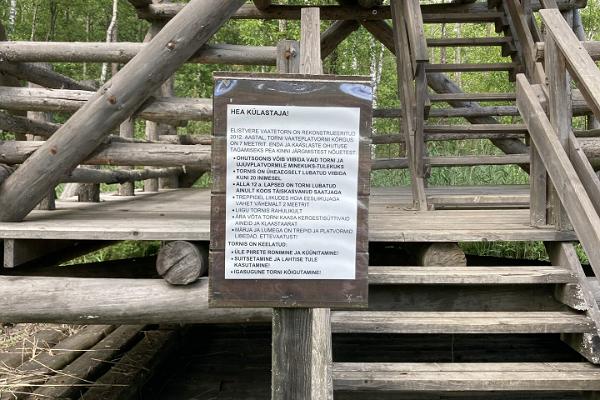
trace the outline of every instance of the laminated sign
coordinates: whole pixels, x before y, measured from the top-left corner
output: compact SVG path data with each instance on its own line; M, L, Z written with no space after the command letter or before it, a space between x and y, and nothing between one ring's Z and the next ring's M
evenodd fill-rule
M216 307L360 307L367 305L368 225L368 207L370 163L370 139L372 107L372 88L369 80L354 77L256 74L215 75L213 151L212 173L210 304Z

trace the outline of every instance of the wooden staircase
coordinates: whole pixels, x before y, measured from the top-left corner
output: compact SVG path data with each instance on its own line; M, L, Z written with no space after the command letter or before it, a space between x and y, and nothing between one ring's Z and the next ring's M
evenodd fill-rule
M373 304L388 304L368 311L339 311L332 313L332 331L336 334L353 334L357 341L361 335L395 335L421 335L424 344L437 334L454 335L490 335L561 334L564 339L583 338L586 334L597 338L598 326L595 311L598 305L587 303L582 294L587 291L581 278L583 271L575 259L573 265L541 266L446 266L435 267L413 266L371 266L369 274ZM336 393L357 392L476 392L500 391L515 392L545 391L575 392L600 390L600 368L587 362L551 362L502 362L497 359L486 363L444 362L337 362L334 358L333 371L333 383ZM548 244L566 253L574 250L570 244ZM594 348L594 354L584 353L587 358L597 363L599 354ZM455 300L466 293L470 293L468 301ZM424 293L429 293L429 304L425 299ZM401 301L393 302L399 296L403 297ZM514 355L504 359L514 361Z
M400 398L411 398L417 393L461 392L465 396L491 392L505 392L506 398L517 398L517 394L538 392L560 396L591 396L600 389L600 320L600 313L572 244L564 242L546 242L552 266L372 266L369 271L372 305L368 311L337 311L332 313L331 323L333 335L349 335L358 341L361 336L381 335L383 341L390 335L420 335L424 344L437 335L493 335L505 337L512 335L557 335L581 355L580 362L554 362L550 359L537 362L515 362L515 354L492 358L489 362L424 362L386 357L380 362L352 362L333 360L333 385L337 398L354 398L347 393L393 393ZM417 122L407 135L374 136L373 144L404 143L408 146L406 164L411 170L415 208L432 207L431 199L425 195L430 168L444 166L530 164L530 154L466 157L428 157L425 142L441 140L488 139L503 141L529 138L529 124L501 124L496 117L521 115L515 103L520 93L464 93L455 85L436 78L433 74L445 72L507 72L506 79L514 81L518 73L527 72L531 77L544 72L530 45L541 39L531 12L543 6L538 3L533 7L511 0L489 3L489 8L499 14L497 19L468 21L478 23L494 23L497 31L505 37L453 38L425 38L422 26L427 20L412 25L406 22L406 14L392 12L395 30L408 29L407 39L411 49L421 47L417 54L427 54L427 47L456 47L501 46L506 62L474 64L434 64L421 60L427 78L419 77L420 60L413 55L413 82L400 84L401 99L411 98L417 110L402 110L402 118L416 118ZM457 118L468 121L454 125L436 125L436 118ZM536 97L542 102L548 102L545 82L539 81ZM592 198L598 187L591 177L585 183ZM390 168L391 160L375 160L374 167ZM480 106L477 102L503 102L502 106ZM435 91L419 98L427 83ZM418 119L422 114L428 122L419 126ZM469 293L471 303L457 297ZM519 293L509 299L501 293ZM415 97L405 97L414 87ZM588 228L580 226L576 231L589 232ZM581 218L575 225L586 225ZM580 107L575 113L581 113L586 107ZM399 71L399 80L406 78ZM376 37L378 31L369 29Z

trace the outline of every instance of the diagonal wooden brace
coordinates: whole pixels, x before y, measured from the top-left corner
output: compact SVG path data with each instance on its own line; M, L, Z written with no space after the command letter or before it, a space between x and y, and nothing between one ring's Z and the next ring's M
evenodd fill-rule
M0 221L21 221L62 177L71 171L94 151L102 142L105 136L115 129L137 109L188 59L213 36L223 23L227 21L244 2L244 0L192 0L185 6L185 10L172 19L146 47L109 81L14 173L0 187Z

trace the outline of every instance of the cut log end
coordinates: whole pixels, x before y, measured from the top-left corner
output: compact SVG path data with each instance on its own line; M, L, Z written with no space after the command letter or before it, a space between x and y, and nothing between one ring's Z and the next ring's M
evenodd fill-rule
M175 285L187 285L195 282L208 271L208 252L205 246L200 246L191 242L181 241L173 241L165 244L159 251L156 263L156 268L159 275L169 283Z
M425 266L465 266L467 265L465 253L463 251L458 245L457 243L432 243L419 248L417 255L417 259L418 265Z

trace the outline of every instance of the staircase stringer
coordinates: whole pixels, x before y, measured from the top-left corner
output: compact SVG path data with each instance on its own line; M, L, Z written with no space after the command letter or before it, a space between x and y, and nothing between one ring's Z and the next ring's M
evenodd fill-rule
M592 320L595 328L595 333L565 333L561 334L561 339L589 361L595 364L600 364L600 309L595 299L594 295L573 244L566 242L546 242L545 246L552 265L565 267L572 271L578 282L576 284L583 301L586 315Z

